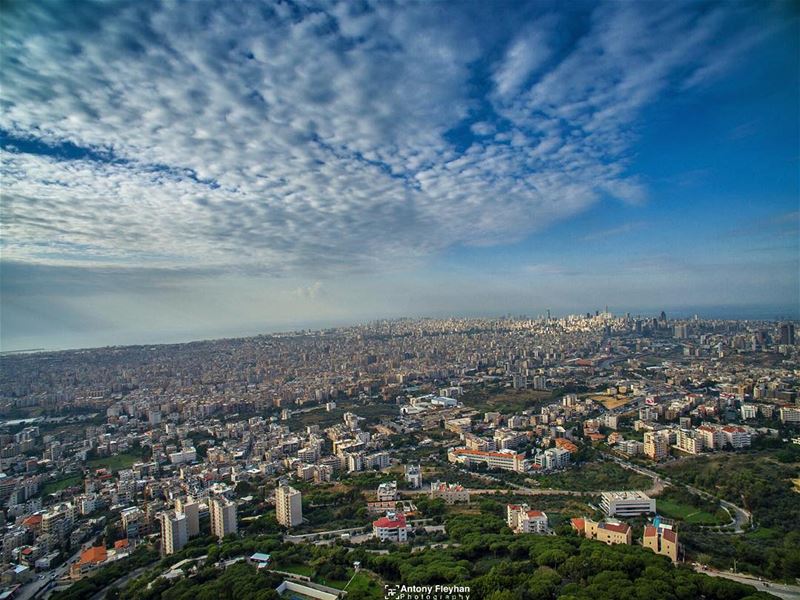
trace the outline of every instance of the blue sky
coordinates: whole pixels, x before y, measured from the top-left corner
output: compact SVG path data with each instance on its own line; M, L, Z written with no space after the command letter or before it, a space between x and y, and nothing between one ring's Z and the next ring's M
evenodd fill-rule
M2 144L1 348L69 347L192 339L399 316L582 312L607 305L617 311L775 316L799 313L800 25L795 2L536 2L221 3L203 2L10 2L1 18L0 137Z

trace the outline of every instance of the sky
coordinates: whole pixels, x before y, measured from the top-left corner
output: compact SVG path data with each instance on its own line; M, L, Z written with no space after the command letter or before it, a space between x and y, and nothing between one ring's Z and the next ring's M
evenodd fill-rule
M0 349L59 348L179 341L335 325L389 317L565 314L605 308L618 313L777 318L800 314L800 11L796 2L536 1L339 2L4 0L0 29Z

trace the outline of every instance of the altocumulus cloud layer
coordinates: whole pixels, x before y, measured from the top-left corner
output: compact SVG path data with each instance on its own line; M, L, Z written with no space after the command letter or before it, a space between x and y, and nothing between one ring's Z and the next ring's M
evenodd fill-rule
M647 188L627 167L636 138L633 126L643 110L659 96L708 86L778 25L781 5L623 2L594 5L569 4L566 12L546 3L238 2L83 2L7 2L2 17L2 102L3 260L20 264L181 269L236 269L315 281L320 274L381 271L388 265L414 264L454 246L506 244L575 215L608 197L632 205L647 201Z
M631 141L629 126L642 107L667 88L703 85L764 31L737 27L733 39L723 34L747 16L747 10L672 3L612 3L571 15L553 13L538 5L497 20L486 30L492 6L482 15L477 5L358 3L94 3L18 2L3 19L4 59L1 126L11 137L41 142L46 152L3 151L5 258L25 260L91 260L101 262L256 264L272 269L380 266L381 261L410 260L458 243L495 243L515 238L579 212L606 194L633 203L646 197L641 183L626 174L625 160Z

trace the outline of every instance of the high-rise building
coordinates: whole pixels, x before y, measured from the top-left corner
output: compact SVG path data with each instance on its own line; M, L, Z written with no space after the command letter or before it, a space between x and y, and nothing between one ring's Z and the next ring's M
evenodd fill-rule
M299 491L287 485L280 485L276 491L276 512L278 522L285 527L290 528L302 524L302 497Z
M200 534L199 519L199 503L191 497L184 499L178 499L176 502L176 511L182 513L186 516L188 537L193 537Z
M793 323L785 323L780 325L780 344L785 345L795 345L795 327Z
M221 539L227 535L237 533L236 504L224 497L219 496L209 499L209 510L212 534Z
M660 460L666 457L669 453L669 443L668 436L660 431L650 431L644 433L644 453L650 458L654 460Z
M171 511L160 514L161 526L161 546L163 555L170 555L178 551L184 547L188 540L186 516L182 513L177 513Z

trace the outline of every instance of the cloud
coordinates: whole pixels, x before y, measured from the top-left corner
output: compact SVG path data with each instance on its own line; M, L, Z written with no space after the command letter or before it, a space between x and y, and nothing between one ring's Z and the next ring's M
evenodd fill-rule
M64 264L170 267L246 268L313 281L348 271L379 272L414 265L452 246L507 244L587 209L608 195L636 205L646 198L644 183L627 170L634 137L632 127L642 110L668 89L677 89L725 68L746 42L739 42L733 22L749 15L720 5L610 3L573 16L523 14L495 19L492 5L436 10L428 4L352 3L253 3L87 2L76 6L57 3L12 3L2 22L4 65L0 90L0 126L7 138L2 156L4 259ZM450 136L459 127L476 136L461 148ZM730 31L730 44L717 56L715 35Z
M620 236L644 228L647 224L643 222L630 222L619 225L619 226L593 232L582 237L583 241L589 241L602 240Z

